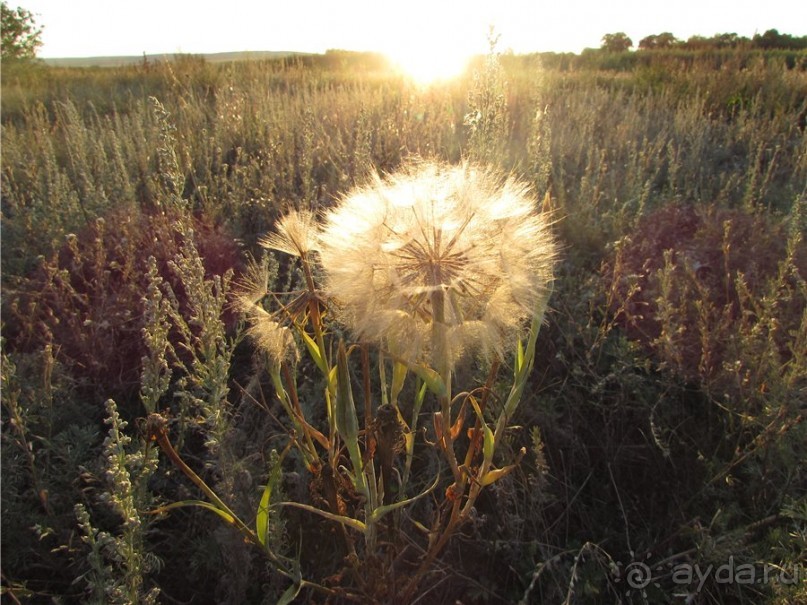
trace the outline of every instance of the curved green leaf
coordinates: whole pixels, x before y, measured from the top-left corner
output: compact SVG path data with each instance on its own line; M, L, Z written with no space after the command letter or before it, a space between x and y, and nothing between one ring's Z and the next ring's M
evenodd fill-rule
M298 583L294 583L286 590L277 602L277 605L287 605L292 602L293 602L300 592L302 588L302 585Z
M347 526L364 533L366 529L365 523L349 517L334 514L305 504L290 501L277 503L276 506L290 506L311 512L325 518Z
M170 511L171 510L187 506L195 506L209 510L215 513L232 525L237 526L235 519L231 514L212 504L204 501L196 500L185 500L171 503L148 512L151 514L158 514Z
M370 524L376 523L387 514L392 511L412 503L428 494L436 488L439 483L440 477L439 474L432 485L423 492L411 498L387 505L381 506L373 510L369 519Z
M417 375L437 397L444 397L448 393L448 389L442 376L435 370L425 365L411 362L401 357L395 355L391 355L395 362L402 364Z

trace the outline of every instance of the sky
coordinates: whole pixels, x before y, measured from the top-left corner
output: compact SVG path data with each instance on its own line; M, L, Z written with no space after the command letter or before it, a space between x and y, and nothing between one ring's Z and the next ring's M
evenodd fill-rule
M492 23L500 37L498 50L522 53L539 51L578 52L587 47L599 47L604 33L626 32L636 46L641 38L669 30L678 38L729 32L749 37L773 28L797 36L807 35L807 1L794 0L400 0L396 2L374 0L6 0L11 7L21 6L34 13L38 25L44 26L41 58L131 55L170 53L208 53L253 50L323 52L333 48L384 52L394 57L463 56L487 51L487 30Z

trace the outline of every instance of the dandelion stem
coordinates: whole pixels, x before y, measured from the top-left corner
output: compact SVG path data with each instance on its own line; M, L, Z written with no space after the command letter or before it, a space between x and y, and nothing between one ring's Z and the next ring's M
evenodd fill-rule
M431 295L432 311L432 343L436 368L446 387L445 394L438 399L442 416L443 426L442 436L439 441L442 445L455 480L455 487L459 486L462 476L456 457L454 449L454 440L450 429L452 425L451 416L451 384L452 378L451 363L448 345L447 328L445 321L445 292L440 288L435 288ZM440 280L440 267L434 267L433 275L435 280ZM439 242L439 231L435 236L437 246Z

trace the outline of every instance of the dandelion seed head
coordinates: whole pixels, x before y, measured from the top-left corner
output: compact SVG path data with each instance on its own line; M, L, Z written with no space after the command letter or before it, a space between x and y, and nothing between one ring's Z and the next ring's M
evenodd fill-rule
M248 314L253 306L259 303L268 293L270 277L270 272L268 262L258 263L255 259L250 258L242 275L236 283L235 293L236 293L233 306L236 311Z
M256 346L267 354L271 364L278 366L285 361L296 360L299 354L290 329L273 320L270 314L256 307L256 311L250 318L250 326L247 331L247 335L255 342Z
M247 336L251 338L257 347L265 352L273 365L279 366L282 362L297 359L299 355L293 336L290 330L275 320L274 316L263 308L262 303L268 292L270 275L270 271L267 263L258 263L252 260L248 263L244 274L237 284L235 297L233 303L234 309L244 315L248 325L246 332Z
M315 214L307 210L291 210L277 222L277 232L261 238L258 243L265 248L276 250L295 256L303 257L309 252L317 248L318 234L319 225Z
M394 353L430 361L431 334L436 323L445 326L452 364L468 349L501 357L507 344L519 334L525 322L549 295L556 249L547 216L536 211L536 204L526 185L474 165L451 166L419 162L386 179L375 177L370 184L347 195L338 206L327 214L320 236L319 250L329 293L337 302L341 319L363 339L383 341Z

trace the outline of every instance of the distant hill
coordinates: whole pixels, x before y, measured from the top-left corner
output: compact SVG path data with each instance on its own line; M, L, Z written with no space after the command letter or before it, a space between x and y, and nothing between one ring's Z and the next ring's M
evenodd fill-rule
M190 55L182 53L166 54L151 54L136 56L112 56L65 58L46 58L42 59L45 64L56 67L115 67L142 63L144 59L150 62L159 62L172 61ZM210 62L224 62L250 60L278 59L299 56L306 56L312 53L308 53L289 51L244 51L242 52L230 52L203 54L189 54L193 56L201 57Z

